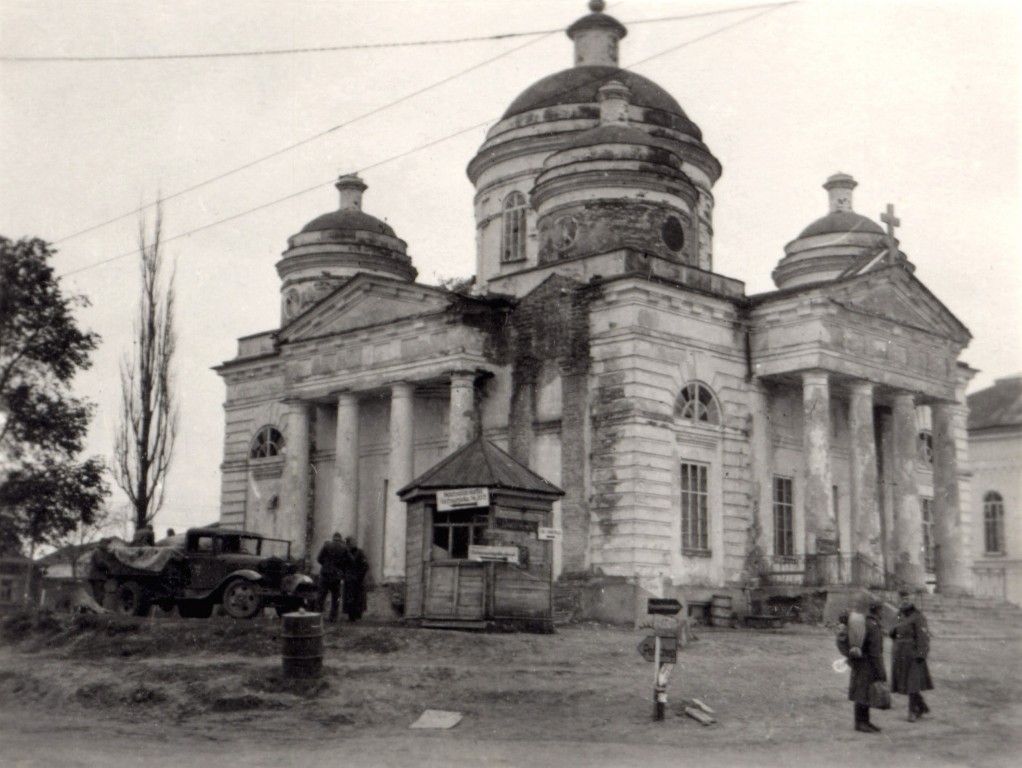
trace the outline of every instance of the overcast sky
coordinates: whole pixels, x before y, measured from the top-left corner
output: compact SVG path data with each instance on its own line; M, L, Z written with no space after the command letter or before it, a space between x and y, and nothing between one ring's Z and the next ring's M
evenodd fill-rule
M177 262L179 352L175 365L182 426L159 529L214 521L218 516L224 387L211 367L236 355L236 338L274 328L279 320L279 282L274 267L291 234L338 203L332 183L339 173L359 172L368 185L363 208L393 225L426 283L474 272L473 191L464 170L490 127L519 93L541 77L572 65L572 44L560 32L459 44L237 57L104 61L0 61L0 235L36 236L57 244L56 267L66 290L87 295L94 305L80 317L104 342L76 386L98 405L88 448L109 459L117 415L119 361L129 349L136 301L136 209L163 195L166 253ZM755 3L629 0L610 4L607 10L630 28L621 48L622 63L667 88L696 123L725 170L715 189L715 270L744 281L750 294L773 289L769 276L788 241L827 210L824 179L840 170L856 177L855 210L876 220L888 202L896 206L902 249L917 266L916 274L975 336L962 358L979 371L971 392L1022 369L1020 234L1020 20L1016 2L878 2L818 0L726 13ZM584 0L373 0L266 0L82 2L0 0L0 51L4 57L118 57L259 51L434 40L564 29L587 11ZM705 12L697 19L628 23Z

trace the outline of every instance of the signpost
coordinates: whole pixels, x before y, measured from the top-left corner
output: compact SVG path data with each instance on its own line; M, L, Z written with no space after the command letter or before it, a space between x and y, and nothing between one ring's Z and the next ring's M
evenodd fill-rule
M653 628L655 634L645 637L637 649L644 659L654 664L654 720L660 721L664 719L667 700L666 689L673 667L677 660L678 637L677 620L673 618L681 611L682 605L678 600L671 598L649 598L646 612L654 616Z

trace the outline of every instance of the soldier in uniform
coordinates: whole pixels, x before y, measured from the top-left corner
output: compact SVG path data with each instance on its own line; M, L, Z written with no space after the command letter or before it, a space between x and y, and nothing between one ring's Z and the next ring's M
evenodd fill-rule
M899 593L900 604L897 622L890 633L893 640L891 686L892 693L907 694L909 699L908 721L912 723L930 711L920 692L934 689L927 663L929 648L929 634L925 617L912 603L912 593L903 589Z

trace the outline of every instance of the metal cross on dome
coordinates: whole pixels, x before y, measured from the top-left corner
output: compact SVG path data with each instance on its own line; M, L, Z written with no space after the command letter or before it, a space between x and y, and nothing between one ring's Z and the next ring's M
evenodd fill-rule
M888 251L888 258L892 263L897 259L898 253L897 241L895 237L895 228L900 226L901 222L899 218L894 215L894 205L889 203L886 207L886 211L880 214L880 218L887 226L886 240Z

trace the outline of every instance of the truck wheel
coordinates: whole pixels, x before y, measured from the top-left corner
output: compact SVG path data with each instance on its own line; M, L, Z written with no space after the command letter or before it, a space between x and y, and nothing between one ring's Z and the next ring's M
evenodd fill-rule
M178 603L178 612L181 618L193 618L202 619L209 618L212 613L213 607L212 603L205 601L183 601Z
M145 616L150 606L140 584L134 581L128 581L118 585L115 595L115 610L123 615Z
M228 616L238 619L247 619L256 616L262 608L261 600L255 585L244 579L239 578L232 581L225 588L222 601L224 610Z

